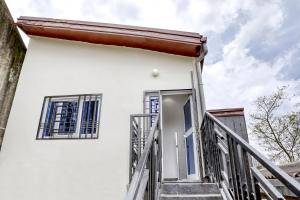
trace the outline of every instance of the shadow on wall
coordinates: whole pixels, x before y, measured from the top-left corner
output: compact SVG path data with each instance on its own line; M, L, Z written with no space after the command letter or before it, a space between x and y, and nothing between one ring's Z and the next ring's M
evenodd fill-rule
M0 56L0 149L1 146L6 126L12 103L14 96L22 65L26 52L26 48L18 31L15 25L12 17L4 0L0 0Z

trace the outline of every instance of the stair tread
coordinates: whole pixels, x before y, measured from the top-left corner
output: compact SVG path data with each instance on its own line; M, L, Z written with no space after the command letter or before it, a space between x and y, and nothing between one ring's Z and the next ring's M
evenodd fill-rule
M164 197L221 197L221 194L162 194L159 196Z
M158 199L163 200L223 200L222 196L162 196Z
M181 185L201 185L208 186L217 185L217 183L208 183L194 182L163 182L162 185L172 185L176 184Z
M197 184L210 185L214 185L217 183L205 183L198 181L165 181L161 183L164 184Z
M202 195L217 194L221 194L218 185L215 183L208 183L210 184L204 183L179 183L173 182L175 183L167 183L162 184L161 189L161 194L165 194L176 195L180 194L185 195L198 195L196 194Z

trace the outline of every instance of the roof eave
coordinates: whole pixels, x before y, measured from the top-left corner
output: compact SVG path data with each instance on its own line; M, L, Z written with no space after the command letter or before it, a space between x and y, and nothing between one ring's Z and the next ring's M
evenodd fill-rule
M224 109L218 109L208 110L208 112L217 117L222 117L239 116L244 116L244 108L226 108Z
M194 57L199 56L202 43L204 43L200 34L187 32L174 31L159 29L154 29L141 27L110 24L87 22L67 20L47 19L43 18L21 17L17 20L17 24L25 33L29 35L46 37L85 42L99 44L122 46L137 48L185 56Z

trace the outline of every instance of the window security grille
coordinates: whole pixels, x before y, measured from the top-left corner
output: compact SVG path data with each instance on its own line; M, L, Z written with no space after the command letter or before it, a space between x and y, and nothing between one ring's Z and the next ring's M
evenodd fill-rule
M151 96L149 97L150 103L149 101L150 105L150 114L154 114L159 113L159 96ZM155 121L155 117L153 115L151 118L151 125L153 125Z
M102 94L92 94L90 95L80 95L58 96L49 96L44 98L44 101L37 135L37 139L79 139L94 138L98 138L98 133L100 117L100 113Z
M96 100L92 101L87 101L83 102L83 105L81 123L80 134L88 134L95 133L97 128L97 126L98 112L97 114L99 102L98 100L94 101Z
M158 92L146 92L145 95L144 109L144 113L151 114L155 114L159 113L160 107L159 96ZM151 119L151 124L153 124L155 120L155 116L152 116Z
M150 101L150 112L151 114L155 113L159 113L159 97L157 96L151 96L149 97Z

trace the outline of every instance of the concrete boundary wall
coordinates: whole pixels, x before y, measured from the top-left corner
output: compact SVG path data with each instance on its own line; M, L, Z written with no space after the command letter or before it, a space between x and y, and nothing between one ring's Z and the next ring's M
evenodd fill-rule
M22 65L26 51L26 48L18 31L15 24L13 19L4 0L0 0L0 149L4 134L12 103L14 96Z

